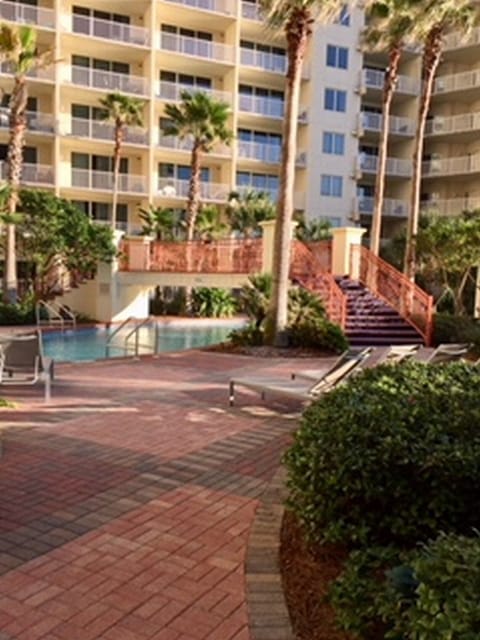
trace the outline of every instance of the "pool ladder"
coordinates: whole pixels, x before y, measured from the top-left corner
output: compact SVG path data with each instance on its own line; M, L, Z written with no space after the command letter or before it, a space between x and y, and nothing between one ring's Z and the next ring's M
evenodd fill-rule
M152 352L153 356L158 354L159 332L155 316L148 316L136 324L130 332L125 337L123 343L124 355L127 355L128 351L132 349L128 343L131 337L134 336L135 340L133 350L134 357L139 357L139 347L146 347L146 345L141 345L139 341L139 331L148 324L154 322L155 331L154 334L154 343ZM110 351L113 339L118 333L130 323L139 319L132 316L130 316L119 325L108 338L106 344L106 349L105 354L106 358L110 357Z

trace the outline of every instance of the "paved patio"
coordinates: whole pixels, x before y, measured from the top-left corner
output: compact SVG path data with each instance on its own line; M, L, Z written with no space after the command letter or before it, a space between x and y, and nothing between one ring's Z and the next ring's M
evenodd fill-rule
M3 455L0 459L0 640L247 640L251 638L245 594L244 562L249 534L261 496L278 467L281 454L288 445L301 408L298 403L262 403L257 395L239 392L237 407L228 408L228 380L231 375L263 372L287 375L291 370L312 367L312 360L264 359L189 350L136 361L103 362L58 366L51 405L43 404L43 388L6 388L1 394L18 402L15 410L0 410L0 424L3 428Z

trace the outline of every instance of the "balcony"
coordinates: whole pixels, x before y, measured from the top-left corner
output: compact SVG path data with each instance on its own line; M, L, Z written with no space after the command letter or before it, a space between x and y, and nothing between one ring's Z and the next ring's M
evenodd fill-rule
M444 39L444 45L446 50L450 50L463 48L467 47L476 46L480 43L480 28L476 27L478 28L473 29L469 36L467 37L461 32L455 32L447 35Z
M460 198L441 199L422 201L421 206L422 213L432 213L441 216L452 216L459 215L465 211L470 211L480 209L480 197L464 197Z
M0 20L4 20L26 25L34 25L41 28L50 29L55 29L55 14L53 10L24 4L15 2L2 1L0 3Z
M28 133L41 133L54 134L56 129L56 125L54 117L50 114L38 112L28 111L26 113L27 127ZM0 108L0 129L9 129L9 112L8 108Z
M72 19L72 32L78 34L90 36L114 41L126 44L147 47L150 43L150 39L148 30L142 27L135 26L112 21L93 18L92 17L73 14Z
M224 102L228 104L232 104L232 94L228 92L220 91L207 88L163 81L159 81L156 86L156 93L157 97L167 101L181 101L181 92L186 91L193 93L200 92L205 93L215 99Z
M385 72L380 70L368 69L363 69L361 73L361 82L360 86L372 89L383 91ZM410 95L418 95L420 88L420 81L404 75L399 75L395 92Z
M402 136L413 136L415 132L415 121L409 118L397 116L390 116L389 121L389 130L391 134ZM380 132L382 127L383 118L382 114L367 112L360 112L359 129L359 134L363 135L365 130L373 132Z
M425 135L431 136L436 135L445 135L459 133L470 133L473 131L480 129L480 112L474 113L467 113L449 117L438 116L426 122L426 126Z
M278 196L278 189L262 187L257 185L251 184L246 184L242 185L237 185L234 190L237 193L241 196L243 196L251 192L265 194L270 198L272 202L276 203ZM294 208L303 208L297 206ZM297 194L294 195L297 197Z
M262 13L260 7L260 5L254 2L248 2L244 1L241 6L242 12L242 18L250 20L259 21L263 21Z
M108 191L112 192L113 186L113 172L95 171L84 169L71 168L71 186L86 189L92 189ZM118 181L118 191L124 193L144 194L147 190L147 185L145 177L141 175L124 174L120 174Z
M269 164L279 164L281 157L281 145L265 144L238 140L238 154L239 158L242 158L254 160Z
M41 69L36 69L32 70L27 73L27 77L35 80L42 81L53 82L55 77L55 72L54 65L52 65L47 68ZM4 75L13 76L13 69L11 64L7 62L2 62L0 65L0 75Z
M114 135L115 127L109 123L96 120L77 118L71 118L71 130L67 135L82 137L93 139L98 139L114 141ZM148 133L146 129L139 127L125 127L123 142L126 144L148 146Z
M433 93L437 96L446 93L478 88L480 85L480 70L473 70L456 74L441 76L436 79L434 83L434 89Z
M256 97L256 96L240 94L239 97L239 111L246 112L261 116L280 119L284 117L284 102L281 100L272 98Z
M232 0L166 0L175 4L176 4L201 10L230 16L235 13L235 7Z
M166 148L181 151L191 152L193 144L191 139L181 139L175 136L168 136L160 132L158 142L158 146L162 148ZM223 144L216 144L211 151L210 155L230 156L232 152L228 146Z
M25 163L27 164L23 164L21 180L22 184L29 184L51 186L54 184L54 171L53 167L49 165L31 164ZM7 177L7 165L6 161L0 161L0 176L4 181Z
M246 48L240 48L240 56L241 64L247 66L257 68L266 71L276 73L283 75L286 73L287 65L287 57L283 55L251 50Z
M118 91L131 94L144 96L148 96L148 87L147 80L143 77L103 71L90 68L72 65L71 68L71 82L76 85L80 85L105 91Z
M189 180L182 180L170 178L162 178L160 177L158 181L158 195L164 197L171 198L188 199L189 185ZM201 199L206 200L222 202L226 201L231 190L229 185L209 182L200 182Z
M406 218L408 217L409 207L408 203L402 200L387 198L385 198L383 204L382 215L386 217L393 217ZM358 197L355 201L355 212L361 215L372 215L374 208L374 197Z
M401 158L389 157L386 164L386 171L387 175L399 177L410 177L412 174L412 164L410 160L406 160ZM358 168L361 173L376 174L378 170L378 156L364 154L359 157L358 162Z
M476 173L480 172L480 154L463 156L440 159L440 158L422 162L422 177L451 176Z
M164 32L160 32L159 37L159 48L165 51L169 51L199 58L211 60L212 62L229 63L233 63L234 57L234 50L232 46L200 39L183 36Z

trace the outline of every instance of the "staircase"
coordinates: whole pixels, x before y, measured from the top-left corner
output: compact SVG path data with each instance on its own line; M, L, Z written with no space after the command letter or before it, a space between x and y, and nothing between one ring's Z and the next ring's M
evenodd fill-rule
M389 305L374 295L363 284L346 277L336 279L337 284L346 296L346 307L345 332L351 346L379 346L397 344L423 344L422 336L416 331L414 327Z

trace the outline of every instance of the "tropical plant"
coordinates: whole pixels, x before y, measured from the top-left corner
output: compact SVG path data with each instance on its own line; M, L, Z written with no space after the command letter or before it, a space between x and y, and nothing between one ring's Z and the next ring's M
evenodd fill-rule
M379 254L381 231L382 213L384 201L391 105L394 92L398 83L398 74L402 51L405 45L413 42L415 37L415 25L419 19L418 8L423 4L412 0L380 0L372 3L367 9L367 26L364 36L365 43L369 51L387 51L388 57L388 65L385 71L382 98L382 123L380 135L374 196L374 203L370 236L370 249L375 255Z
M142 230L145 235L153 235L158 241L171 241L175 240L178 231L181 227L178 212L171 208L157 207L149 204L148 208L139 208L138 215L142 222Z
M191 140L192 145L191 158L191 171L187 203L187 241L193 240L196 221L200 206L200 194L201 162L202 154L208 154L219 141L229 145L233 137L233 132L229 129L227 124L230 110L228 104L218 100L203 92L199 91L192 93L186 90L181 92L181 104L171 103L165 105L165 113L167 119L162 128L163 133L168 136L175 136L182 140L187 139Z
M330 222L327 220L311 220L306 222L302 219L298 221L295 233L297 239L303 242L314 242L331 239L332 235Z
M222 214L219 208L214 205L209 206L202 206L198 212L196 224L196 235L200 240L207 241L216 240L225 236L228 231L228 227L221 219Z
M226 213L228 219L232 230L240 233L243 237L248 238L259 236L262 230L260 223L264 221L270 220L275 217L275 206L270 197L267 193L260 191L249 190L241 194L235 191L233 191L229 194Z
M256 328L260 328L267 315L272 289L272 274L264 273L248 276L248 283L240 289L239 298L239 306Z
M342 11L348 10L352 3L344 0L329 0L325 2L318 0L260 0L260 7L269 28L274 31L284 33L287 44L287 62L285 102L282 137L282 157L280 171L280 185L275 230L272 274L273 278L273 290L266 328L266 340L280 345L285 340L285 331L288 320L288 296L291 249L295 167L297 144L297 127L299 112L299 103L302 69L308 43L313 32L313 26L315 22L327 23L339 17Z
M14 77L8 106L9 112L9 134L7 158L7 181L9 188L6 210L8 217L4 218L6 234L4 285L4 292L5 300L12 303L16 302L17 294L16 223L16 217L19 198L19 192L23 163L23 149L25 141L25 131L27 127L26 113L28 96L27 74L37 69L44 68L53 63L52 50L47 50L41 53L37 49L37 32L29 26L15 26L2 23L0 27L0 61L7 63Z
M435 76L442 57L444 46L444 37L449 30L458 29L467 38L478 19L478 8L469 0L430 0L422 5L423 19L417 24L416 33L423 45L422 66L422 85L413 155L413 170L409 216L407 224L407 237L404 261L404 273L412 282L415 280L418 227L420 212L421 184L425 129L432 96Z
M105 112L104 120L114 125L113 178L112 211L111 227L115 230L116 226L118 193L118 183L120 170L121 152L127 127L142 126L143 122L142 113L145 105L145 101L132 97L117 92L107 94L107 95L99 101Z
M201 317L210 317L217 318L233 316L236 310L236 301L231 292L225 289L215 288L203 287L194 289L193 294L193 308L194 312Z

